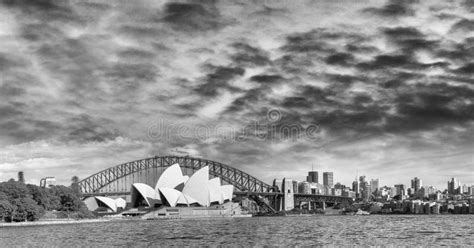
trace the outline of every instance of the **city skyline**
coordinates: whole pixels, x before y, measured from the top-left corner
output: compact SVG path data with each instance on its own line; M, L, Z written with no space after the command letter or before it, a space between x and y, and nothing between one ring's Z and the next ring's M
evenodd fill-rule
M25 182L38 184L41 178L55 176L59 184L69 184L72 176L85 177L115 165L157 155L179 154L215 160L245 171L266 182L285 177L303 181L313 163L317 172L334 172L334 182L350 185L357 174L380 179L380 185L409 184L414 177L421 177L424 184L446 189L446 182L454 177L469 185L474 184L474 116L472 4L461 2L350 1L303 1L295 3L284 1L261 2L219 1L180 2L150 1L112 3L98 0L83 3L76 1L7 1L0 5L0 112L0 181L16 178L18 170L25 172Z

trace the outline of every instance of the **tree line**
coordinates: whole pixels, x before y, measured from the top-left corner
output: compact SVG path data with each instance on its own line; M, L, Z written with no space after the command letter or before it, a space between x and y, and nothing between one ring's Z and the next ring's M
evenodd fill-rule
M46 211L62 211L74 218L83 218L92 217L93 215L81 200L81 193L77 184L78 180L76 176L72 178L73 183L69 187L60 185L56 186L52 186L45 188L30 184L26 184L20 181L16 181L12 179L6 182L0 182L0 221L12 222L13 221L33 221L37 220L44 215Z

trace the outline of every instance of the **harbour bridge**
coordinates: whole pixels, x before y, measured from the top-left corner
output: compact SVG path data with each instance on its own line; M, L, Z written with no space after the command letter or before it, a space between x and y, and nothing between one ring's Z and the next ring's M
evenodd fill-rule
M185 156L157 156L138 160L117 165L106 169L87 177L79 182L80 189L84 197L97 196L130 195L130 186L134 183L144 183L153 187L161 174L166 168L174 164L179 163L184 175L191 175L196 171L208 165L210 177L220 177L223 182L229 184L233 185L235 189L234 194L238 196L250 196L257 200L265 198L270 202L275 202L284 195L278 188L268 184L238 169L222 163L210 160ZM294 194L295 205L305 201L336 203L347 203L352 199L348 197L338 196L303 194Z

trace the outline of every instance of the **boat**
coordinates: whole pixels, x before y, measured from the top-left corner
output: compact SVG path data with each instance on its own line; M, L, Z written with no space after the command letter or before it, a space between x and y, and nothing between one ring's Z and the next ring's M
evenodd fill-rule
M358 209L358 211L353 215L370 215L370 213L366 211L364 211L360 209Z

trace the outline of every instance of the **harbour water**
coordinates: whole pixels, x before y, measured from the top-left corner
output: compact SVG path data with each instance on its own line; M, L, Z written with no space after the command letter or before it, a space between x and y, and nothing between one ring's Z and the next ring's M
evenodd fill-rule
M177 245L181 246L198 245L235 245L250 246L273 245L283 246L292 245L440 245L457 245L474 246L474 215L381 215L359 216L333 216L315 215L317 216L273 217L214 219L191 220L116 221L95 223L17 227L6 227L0 228L0 246L7 247L14 245L43 246L63 246L67 245L80 246L161 246Z

